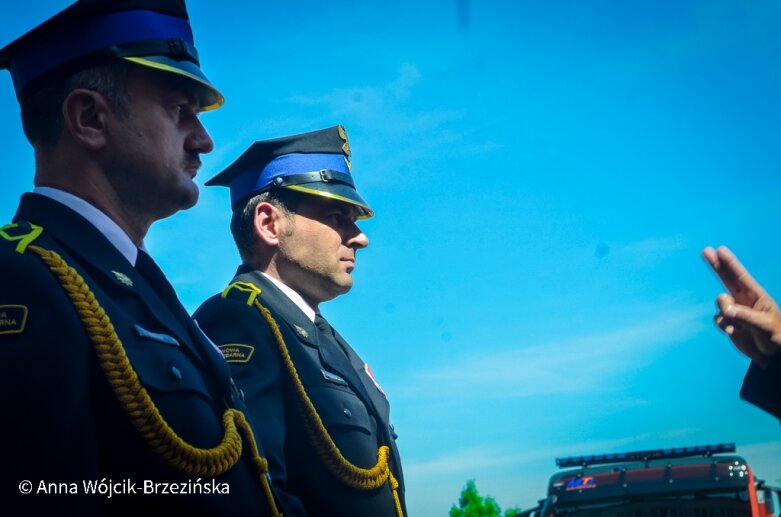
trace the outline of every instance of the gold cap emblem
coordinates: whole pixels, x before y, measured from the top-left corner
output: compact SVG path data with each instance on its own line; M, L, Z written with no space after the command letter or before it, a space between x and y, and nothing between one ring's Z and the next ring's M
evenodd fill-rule
M347 132L345 128L340 124L337 128L339 136L344 142L342 146L342 150L347 157L351 157L351 149L349 144ZM345 159L347 160L349 167L349 160Z

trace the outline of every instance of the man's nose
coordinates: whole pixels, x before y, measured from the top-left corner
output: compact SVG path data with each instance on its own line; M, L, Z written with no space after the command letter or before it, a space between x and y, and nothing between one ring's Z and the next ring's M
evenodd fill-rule
M214 147L213 141L203 125L199 119L195 117L194 121L195 127L188 137L186 143L186 150L193 151L204 154L212 151Z
M348 246L353 247L359 249L366 248L369 244L369 240L367 236L358 226L354 224L354 232L348 241Z

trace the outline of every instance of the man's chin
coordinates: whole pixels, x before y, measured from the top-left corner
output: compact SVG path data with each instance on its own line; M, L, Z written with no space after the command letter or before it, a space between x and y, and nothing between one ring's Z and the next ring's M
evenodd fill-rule
M350 291L353 286L353 281L351 277L350 276L347 280L340 282L340 283L337 287L339 290L339 295L341 295L345 294Z
M337 297L345 294L349 292L352 287L352 279L348 283L342 282L337 283L333 283L328 291L322 293L322 298L321 302L329 301Z
M199 199L199 188L194 182L190 182L192 183L186 187L188 187L186 193L183 194L180 206L180 210L186 210L194 207Z
M166 218L173 215L178 212L189 209L196 205L199 198L199 192L197 187L193 183L193 188L183 192L179 192L178 198L176 203L172 202L168 205L166 212L162 214L157 218L158 220ZM173 196L171 196L172 200Z

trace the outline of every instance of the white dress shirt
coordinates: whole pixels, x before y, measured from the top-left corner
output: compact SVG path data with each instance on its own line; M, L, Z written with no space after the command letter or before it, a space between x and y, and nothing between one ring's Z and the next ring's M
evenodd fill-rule
M307 304L301 296L295 291L277 279L263 272L260 273L276 286L297 306L303 311L310 321L314 322L315 318L315 310Z
M59 202L75 211L95 226L128 261L131 265L135 266L139 248L146 251L143 241L138 248L123 230L111 219L104 213L86 201L74 195L56 188L43 186L33 188L33 192Z

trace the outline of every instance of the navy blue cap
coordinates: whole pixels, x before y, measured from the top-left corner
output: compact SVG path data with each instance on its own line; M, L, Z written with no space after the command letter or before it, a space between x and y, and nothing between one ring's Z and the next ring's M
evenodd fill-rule
M184 0L79 0L0 50L0 69L9 69L18 98L48 84L53 80L92 66L118 59L123 59L140 65L186 77L198 83L201 110L216 109L224 103L224 98L201 71Z
M350 159L351 153L346 129L340 125L307 133L255 142L228 167L206 182L206 186L226 186L230 188L231 204L233 209L257 194L279 188L284 188L304 193L338 200L356 206L359 210L359 218L364 219L374 216L374 212L357 192L352 176Z

